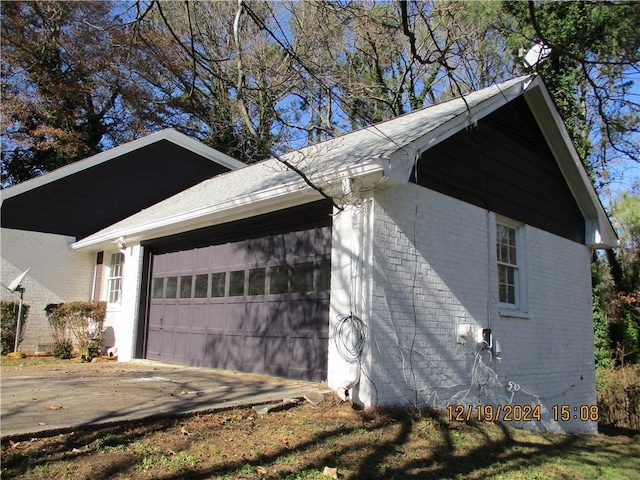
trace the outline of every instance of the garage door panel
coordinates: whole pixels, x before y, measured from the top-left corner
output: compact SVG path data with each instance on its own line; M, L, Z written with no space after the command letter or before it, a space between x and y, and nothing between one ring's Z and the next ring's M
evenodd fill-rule
M241 370L244 353L244 335L231 335L227 334L225 337L224 348L224 353L226 358L225 367L226 369Z
M270 237L270 245L271 257L268 261L272 263L277 262L283 263L286 258L289 251L287 249L287 244L285 239L285 235L279 234L281 235L275 235Z
M265 357L264 359L265 345L265 338L261 336L245 336L245 340L243 354L243 370L253 372L264 371Z
M311 380L318 380L317 375L321 372L326 369L327 355L327 344L316 338L294 338L290 340L291 354L291 358L290 369L294 375Z
M174 356L182 358L188 358L190 349L189 346L189 333L187 330L186 332L176 331L174 335L175 340L174 351Z
M161 339L161 347L158 355L169 358L173 357L174 355L175 335L173 331L162 330L159 332Z
M269 305L264 303L253 302L255 303L246 303L242 319L241 329L248 332L264 332L267 328L267 324L266 320L268 319Z
M160 323L163 328L169 327L173 327L176 325L176 321L178 316L178 306L175 304L165 304L163 311L160 316L161 318Z
M245 252L244 261L244 265L265 265L271 258L272 246L269 238L258 238L256 239L251 239L244 243Z
M209 309L207 304L201 303L196 303L192 305L192 315L191 326L196 329L206 329L209 323L208 313Z
M208 307L207 328L211 330L212 329L224 329L226 326L226 313L227 311L225 303L216 303L214 304L209 304Z
M206 334L206 344L203 364L213 368L225 368L225 357L226 359L224 342L225 338L223 333L221 334Z
M148 354L154 355L158 355L161 351L162 345L162 341L161 332L156 331L148 335L147 350Z
M226 255L226 265L231 268L235 266L243 266L249 264L249 256L247 252L248 241L243 241L241 242L237 242L230 244L227 250Z
M265 337L265 372L274 375L286 377L288 372L289 364L289 355L288 340L285 336L281 337L273 336Z
M285 301L272 301L268 303L268 330L289 330L289 304Z
M242 330L244 311L245 313L245 304L240 302L238 303L228 303L226 306L226 319L225 328L229 330Z
M158 255L153 258L151 275L152 295L148 316L147 357L169 362L262 373L295 378L323 380L326 376L329 320L329 301L328 286L325 280L331 245L331 228L317 228L304 231L280 234Z
M207 337L206 333L202 332L192 332L189 336L189 343L188 354L190 358L195 359L200 359L204 358L206 350L207 341Z
M304 299L300 300L291 300L290 328L295 331L305 330L316 331L321 329L320 321L321 317L318 311L318 304L317 300Z

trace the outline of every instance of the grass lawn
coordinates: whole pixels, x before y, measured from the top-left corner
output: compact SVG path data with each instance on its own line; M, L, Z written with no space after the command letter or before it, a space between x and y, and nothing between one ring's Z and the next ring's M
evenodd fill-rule
M632 432L591 435L567 435L537 434L490 423L461 423L447 421L445 412L383 410L359 412L329 394L318 407L305 402L287 410L260 415L250 408L135 424L115 425L21 441L4 440L2 446L2 479L211 479L328 479L322 474L325 467L337 468L338 478L347 479L634 479L640 478L640 433Z

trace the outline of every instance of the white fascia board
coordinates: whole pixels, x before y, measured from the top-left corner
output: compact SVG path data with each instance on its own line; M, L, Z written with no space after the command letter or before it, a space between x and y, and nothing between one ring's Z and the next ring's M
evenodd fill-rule
M538 81L538 77L529 77L516 84L504 89L485 100L438 126L426 134L392 153L388 158L382 160L386 176L395 181L405 184L409 181L412 170L418 157L430 148L438 144L457 133L467 126L472 126L480 119L485 117L519 96L529 88L534 82Z
M213 161L232 170L243 168L246 164L201 143L173 129L165 129L160 131L118 146L56 169L44 175L25 181L1 191L0 196L0 203L4 200L58 180L147 146L162 140L166 140L191 151L203 157Z
M594 249L605 248L612 248L618 244L618 237L587 173L585 168L580 159L567 130L544 83L540 80L533 87L527 91L525 98L551 150L581 213L586 220L586 245Z

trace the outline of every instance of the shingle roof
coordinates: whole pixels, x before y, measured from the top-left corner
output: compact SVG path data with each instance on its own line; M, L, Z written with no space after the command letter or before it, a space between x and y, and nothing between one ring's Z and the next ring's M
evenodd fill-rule
M315 182L323 183L333 172L355 170L365 167L383 169L382 160L390 160L394 154L407 149L433 131L454 120L456 124L474 121L468 116L485 102L505 94L509 90L517 89L511 96L520 95L531 77L527 76L507 81L448 101L420 109L384 122L286 154L283 158L295 165ZM217 176L198 184L84 239L75 245L79 247L147 230L179 221L186 221L236 207L265 197L290 194L304 188L305 184L297 174L283 166L278 160L271 159ZM411 155L415 155L414 151L406 151Z

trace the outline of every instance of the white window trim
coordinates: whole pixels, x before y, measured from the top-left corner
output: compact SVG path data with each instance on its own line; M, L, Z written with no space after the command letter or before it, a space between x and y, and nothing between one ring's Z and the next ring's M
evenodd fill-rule
M109 252L105 252L105 260L109 260L105 267L105 277L103 297L107 303L107 307L109 310L118 309L121 305L122 301L124 277L124 272L126 257L122 252L116 251ZM120 287L119 302L111 302L111 282L114 277L112 275L112 264L111 260L113 255L118 253L122 254L122 258L121 271L119 276L120 280Z
M499 215L495 215L494 230L494 236L492 244L493 251L496 252L494 266L496 274L496 297L498 301L499 309L499 315L504 317L523 318L529 318L528 305L528 274L526 249L527 243L527 229L525 224ZM516 287L516 303L514 304L500 302L499 296L498 275L498 262L496 249L497 243L496 230L498 225L502 225L516 230L516 251L518 271L518 277Z

